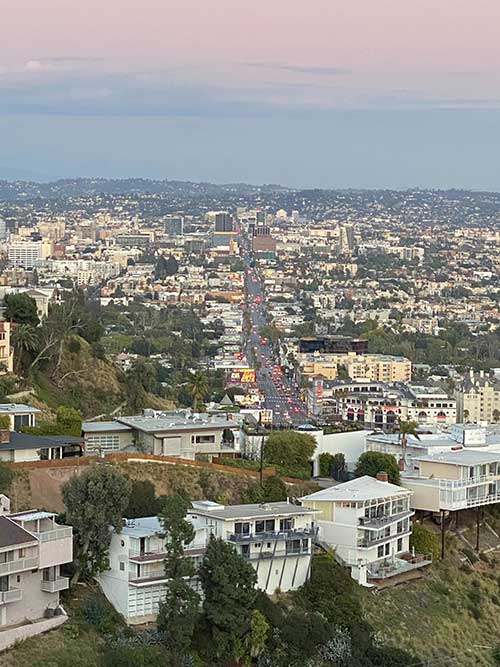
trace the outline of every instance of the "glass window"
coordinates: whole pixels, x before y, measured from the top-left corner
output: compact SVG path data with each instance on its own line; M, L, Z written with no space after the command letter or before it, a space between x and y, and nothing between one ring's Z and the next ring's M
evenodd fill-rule
M384 546L382 545L380 545L377 550L377 557L381 558L382 557L384 556Z
M264 532L265 526L265 522L263 521L256 521L255 526L255 532L258 533Z
M239 522L235 523L235 534L238 535L248 535L250 532L250 524L247 522Z
M275 520L273 519L271 520L266 520L265 523L265 528L266 532L273 532L275 529Z
M281 519L280 522L280 530L282 531L291 530L293 527L293 520L291 519Z

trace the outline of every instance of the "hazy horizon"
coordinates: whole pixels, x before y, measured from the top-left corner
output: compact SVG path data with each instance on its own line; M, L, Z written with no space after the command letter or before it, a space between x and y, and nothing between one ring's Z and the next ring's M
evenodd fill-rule
M500 23L500 5L492 0L443 1L438 9L431 0L415 3L387 0L346 4L335 0L319 0L311 6L277 0L272 4L259 0L247 6L224 0L210 6L191 0L145 0L140 6L130 0L103 4L90 0L83 6L58 0L22 0L8 5L0 30L3 51L0 57L0 165L5 173L29 173L45 180L61 177L93 176L112 177L135 176L227 182L277 182L294 187L435 188L498 189L500 118L500 53L496 28Z

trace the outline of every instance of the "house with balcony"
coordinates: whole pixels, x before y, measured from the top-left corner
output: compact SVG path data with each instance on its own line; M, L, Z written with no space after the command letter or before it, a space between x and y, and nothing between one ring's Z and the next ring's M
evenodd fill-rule
M377 479L365 476L327 488L301 498L302 506L317 510L318 542L328 548L332 548L340 562L351 568L351 575L362 585L373 585L377 582L429 564L433 558L428 554L416 554L410 549L411 519L414 513L410 506L411 491L388 482L387 473L379 473Z
M313 538L316 531L312 520L316 511L284 502L276 503L226 506L210 501L194 501L187 517L195 529L195 538L184 549L185 556L192 559L196 571L200 567L211 534L230 542L239 553L252 564L257 574L257 587L272 594L278 589L285 591L297 589L309 578ZM130 625L156 621L160 603L165 597L167 580L164 569L166 555L164 538L158 517L145 517L126 521L120 533L113 532L109 555L109 569L99 574L98 580L106 597ZM201 592L198 580L195 575L190 582L194 589Z
M500 451L476 450L470 448L431 454L417 459L418 469L401 476L401 484L412 493L411 506L415 509L434 512L444 512L475 508L500 503Z
M249 504L226 506L210 501L193 501L189 517L196 529L204 529L215 536L231 542L239 553L252 564L257 574L257 588L271 595L278 589L284 592L297 589L309 579L313 542L316 532L314 518L317 513L315 509L300 506L286 502L273 502L261 504Z
M26 512L14 513L3 512L0 517L0 645L4 648L5 638L4 633L14 626L29 624L31 629L36 628L36 623L42 619L59 615L65 615L59 604L59 593L69 587L69 579L61 574L61 566L73 560L73 548L72 527L55 524L55 514L43 511L31 510Z
M160 603L165 597L167 580L164 570L164 561L166 557L165 542L158 516L126 520L120 533L113 532L109 554L109 569L101 573L98 577L103 593L129 624L140 624L154 621L158 613ZM199 569L206 548L207 540L206 530L201 529L197 531L193 542L185 546L184 552L186 557L193 558L195 569ZM196 576L191 583L194 589L199 588Z

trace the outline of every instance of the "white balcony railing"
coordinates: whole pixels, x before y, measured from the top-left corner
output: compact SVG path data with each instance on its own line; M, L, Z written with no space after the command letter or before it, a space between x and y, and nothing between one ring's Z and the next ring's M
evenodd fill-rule
M478 507L493 504L500 503L500 492L493 494L487 494L480 496L460 498L449 497L449 493L440 495L440 509L447 510L454 510Z
M439 479L439 485L440 489L446 489L451 490L476 486L482 484L495 481L500 479L500 474L488 474L457 480Z
M19 602L22 598L22 589L11 589L9 590L0 592L0 604L5 604L13 602Z
M72 537L72 527L68 526L62 526L53 530L49 530L37 533L34 533L41 542L44 542L62 539Z
M27 570L34 569L38 568L39 560L37 555L32 557L19 559L0 564L0 576L6 575Z
M58 577L53 580L42 580L41 585L42 590L49 593L53 593L68 589L69 587L69 577Z

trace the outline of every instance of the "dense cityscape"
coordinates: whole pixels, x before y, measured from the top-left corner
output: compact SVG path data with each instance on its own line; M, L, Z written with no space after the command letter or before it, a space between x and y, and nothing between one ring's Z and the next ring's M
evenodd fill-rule
M271 667L497 665L500 471L500 194L468 191L297 190L278 186L220 185L174 181L79 179L48 183L0 182L0 647L5 665L173 665L254 665ZM456 617L447 639L443 634L451 608Z

